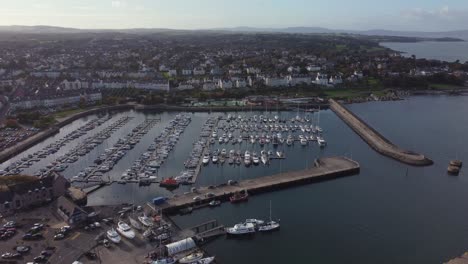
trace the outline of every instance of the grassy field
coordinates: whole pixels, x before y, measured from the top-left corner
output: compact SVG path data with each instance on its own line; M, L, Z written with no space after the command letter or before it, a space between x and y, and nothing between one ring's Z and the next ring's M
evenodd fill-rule
M61 111L54 113L54 117L57 118L64 118L74 114L82 112L87 110L89 110L85 108L83 109L79 108L77 109L73 109Z
M444 84L431 84L428 86L432 89L441 90L451 90L464 89L468 89L468 87L452 85Z

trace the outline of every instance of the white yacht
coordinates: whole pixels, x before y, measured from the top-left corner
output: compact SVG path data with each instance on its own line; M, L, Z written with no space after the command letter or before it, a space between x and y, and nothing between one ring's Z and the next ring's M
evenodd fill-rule
M259 219L246 219L245 223L250 223L256 225L260 225L264 224L264 221Z
M307 141L308 142L306 138L302 137L300 140L301 145L303 146L307 145Z
M122 221L121 220L118 224L117 230L122 236L126 238L131 239L135 238L135 233L128 224Z
M242 235L251 234L255 233L255 225L252 223L240 223L242 224L237 224L232 227L226 228L226 232L230 235Z
M272 231L276 230L280 228L280 226L279 222L273 221L269 221L263 225L261 225L258 229L259 231L264 232Z
M203 157L203 161L202 159L203 164L208 164L210 160L210 158L209 154L205 154Z
M179 258L179 263L196 263L203 258L203 253L201 252L196 252L191 254L190 254L180 259Z
M267 164L268 162L268 157L266 153L263 153L261 156L261 160L263 164Z
M212 157L212 161L213 163L217 163L218 161L218 155L216 154L215 153Z
M249 153L249 151L245 151L244 158L244 162L246 166L250 165L251 161L250 151Z
M120 236L113 227L112 229L108 230L107 233L107 238L114 243L116 243L116 244L120 242L121 241L121 237Z
M260 161L258 156L257 153L254 152L252 156L253 163L256 165L259 164Z
M149 227L153 226L153 221L148 216L144 215L143 216L139 216L138 219L145 227Z
M279 220L278 222L272 220L272 211L271 200L270 202L270 217L268 222L259 226L258 229L261 232L267 232L276 230L280 228Z
M322 137L318 136L317 137L317 143L320 147L324 147L328 144L327 143Z

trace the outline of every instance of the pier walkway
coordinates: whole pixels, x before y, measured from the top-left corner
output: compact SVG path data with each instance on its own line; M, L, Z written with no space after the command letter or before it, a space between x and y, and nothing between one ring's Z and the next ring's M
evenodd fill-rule
M319 159L315 162L315 166L306 170L287 172L274 175L240 181L236 184L232 185L226 185L214 187L204 187L199 189L195 192L173 197L163 204L157 207L167 213L175 213L180 209L187 207L199 208L215 199L222 201L228 201L230 196L237 192L244 190L248 191L249 195L253 195L261 193L285 188L314 182L318 182L356 174L360 172L360 165L356 161L343 157L331 157ZM194 197L198 197L196 202Z
M421 154L406 150L400 148L388 140L377 131L367 124L357 116L341 104L330 98L330 108L352 129L370 146L375 150L381 154L410 165L419 166L428 166L433 164L433 161Z

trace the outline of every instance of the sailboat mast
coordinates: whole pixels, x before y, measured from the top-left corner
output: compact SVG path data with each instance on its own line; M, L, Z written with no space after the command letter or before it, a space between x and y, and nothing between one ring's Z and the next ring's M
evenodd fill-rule
M269 216L271 222L272 220L272 210L271 199L270 202L270 210L269 214L271 214Z

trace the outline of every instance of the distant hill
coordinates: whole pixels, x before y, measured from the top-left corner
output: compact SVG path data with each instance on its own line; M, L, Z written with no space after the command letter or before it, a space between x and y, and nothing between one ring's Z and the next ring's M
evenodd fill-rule
M183 30L160 28L144 28L122 29L85 29L69 28L49 26L24 26L14 25L12 26L0 26L0 32L20 33L35 34L57 34L80 33L119 32L119 33L136 34L148 34L174 32L194 32L198 31L221 32L240 32L249 33L262 32L266 33L317 34L321 33L330 34L355 34L373 36L387 36L408 37L431 38L448 38L447 40L461 39L468 40L468 30L464 30L440 32L403 31L396 31L379 29L362 31L356 30L338 30L319 27L297 27L275 28L238 27L228 28L219 28L192 30Z

